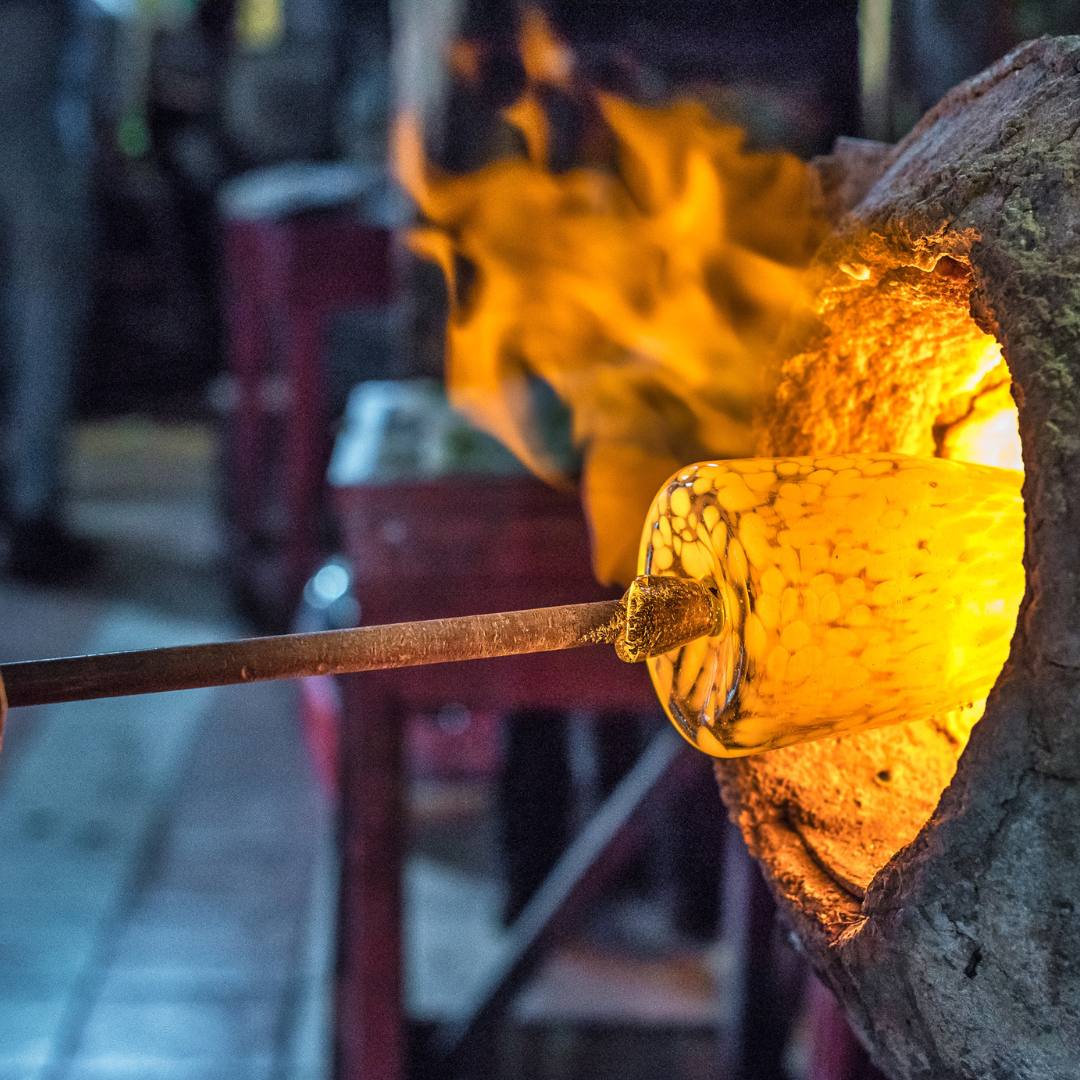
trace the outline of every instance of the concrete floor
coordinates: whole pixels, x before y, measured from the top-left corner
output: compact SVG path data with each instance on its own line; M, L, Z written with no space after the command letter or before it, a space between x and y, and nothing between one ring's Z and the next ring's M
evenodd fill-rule
M312 1078L326 1076L326 1029L333 905L330 812L313 779L296 726L291 686L268 684L20 710L10 715L0 769L0 1080L83 1078ZM128 422L90 426L79 432L73 480L73 522L103 548L103 566L92 586L77 590L38 590L0 581L0 655L6 660L211 640L246 631L229 612L218 563L213 445L204 429Z

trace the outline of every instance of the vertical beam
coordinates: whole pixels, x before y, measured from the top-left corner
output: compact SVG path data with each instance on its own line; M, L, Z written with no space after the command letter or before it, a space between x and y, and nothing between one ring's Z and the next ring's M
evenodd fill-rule
M402 880L404 832L402 706L385 679L371 674L362 681L363 697L360 701L356 676L345 680L350 701L346 706L341 755L341 882L335 1012L335 1080L401 1080L404 1074L404 1014L402 964Z
M893 0L859 0L858 22L859 28L859 53L862 135L867 138L888 142L894 138L891 109L893 34Z

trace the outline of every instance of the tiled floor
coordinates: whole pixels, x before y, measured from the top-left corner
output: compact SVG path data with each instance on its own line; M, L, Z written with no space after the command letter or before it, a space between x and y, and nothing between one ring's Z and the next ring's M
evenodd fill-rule
M19 710L10 714L0 773L0 1080L153 1077L181 1080L324 1077L333 882L329 811L315 784L296 727L289 685L269 684ZM93 588L52 592L0 583L0 657L6 660L207 640L244 631L229 613L218 572L212 449L203 431L128 422L83 430L75 478L74 519L104 547L105 563Z

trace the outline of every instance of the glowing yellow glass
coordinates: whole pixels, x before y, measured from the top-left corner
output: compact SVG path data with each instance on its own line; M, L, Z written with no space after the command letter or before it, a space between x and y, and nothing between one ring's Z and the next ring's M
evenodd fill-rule
M654 686L671 719L686 738L713 756L736 756L865 727L939 716L960 708L981 705L1005 662L1024 585L1021 473L952 461L878 453L813 458L755 459L700 463L682 470L660 490L648 515L639 559L642 573L686 576L715 584L726 613L720 632L648 662Z

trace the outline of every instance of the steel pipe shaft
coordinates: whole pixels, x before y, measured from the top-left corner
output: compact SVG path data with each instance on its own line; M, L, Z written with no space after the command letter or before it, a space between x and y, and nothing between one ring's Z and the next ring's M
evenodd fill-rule
M650 579L638 579L623 599L312 633L275 636L148 650L19 662L0 665L9 708L326 674L341 674L568 649L604 643L615 645L621 658L636 661L711 631L719 616L711 593L698 582L686 581L658 590L650 587ZM651 619L642 616L642 595L645 604L664 605Z

